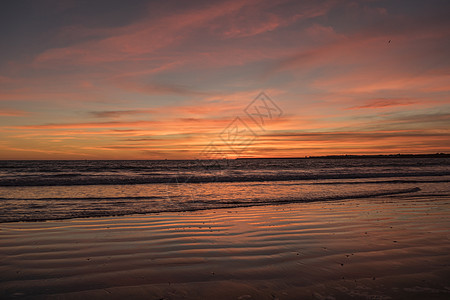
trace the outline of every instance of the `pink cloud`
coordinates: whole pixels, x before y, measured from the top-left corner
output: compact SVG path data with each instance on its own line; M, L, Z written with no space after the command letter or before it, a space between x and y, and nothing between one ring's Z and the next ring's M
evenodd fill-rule
M18 110L4 109L0 109L0 116L18 117L24 116L29 114L29 112Z
M266 75L270 76L282 71L300 68L305 71L310 69L328 65L345 65L354 64L362 61L366 63L374 59L372 55L379 56L381 51L381 53L386 54L396 51L401 47L408 51L406 57L404 52L395 58L404 61L411 58L411 54L423 56L423 52L429 54L433 51L437 51L433 45L440 42L440 39L448 37L450 33L450 29L444 28L438 24L433 24L426 26L421 26L417 24L417 20L407 20L410 22L402 28L392 32L388 33L371 28L364 28L357 32L348 35L340 34L333 34L332 29L321 26L312 26L305 30L307 34L319 34L325 32L330 35L328 39L324 39L322 43L318 45L313 45L305 49L301 49L295 53L286 58L282 59L276 63L268 70ZM417 47L417 43L425 42L430 43L429 49L421 47ZM412 49L410 43L416 44L416 47ZM388 45L390 40L392 45Z
M39 64L43 64L55 61L67 61L73 63L96 63L140 59L139 56L146 54L151 54L157 50L179 42L184 39L194 30L200 28L209 22L221 16L240 10L243 6L254 5L261 0L250 0L248 1L227 1L216 5L208 6L202 9L187 11L180 14L171 15L154 20L154 19L146 20L120 28L109 37L96 41L91 41L65 48L49 49L36 57L35 63Z
M170 94L191 95L207 95L208 93L197 90L195 90L185 86L172 84L161 84L149 83L145 84L131 81L125 81L121 80L115 82L116 87L118 87L128 91L141 93L144 94L148 94L152 95L157 94Z
M305 32L308 37L313 40L316 41L328 42L339 39L343 37L343 35L339 34L336 33L332 26L324 26L319 24L315 24L305 29Z
M92 115L99 118L118 118L124 116L136 115L143 114L154 114L156 110L131 110L113 111L109 110L107 111L97 111L91 112Z
M125 127L142 128L154 127L159 126L162 131L164 127L180 128L181 125L188 129L191 126L201 128L214 127L218 125L225 126L229 120L225 119L188 118L182 118L180 119L176 119L165 121L131 121L123 122L119 121L103 122L94 122L72 123L61 123L49 124L14 126L13 128L21 129L81 129L114 128L123 128ZM158 129L154 130L158 132Z
M365 101L364 100L364 104L347 108L350 109L356 109L375 108L384 108L396 106L402 106L416 104L418 100L404 99L395 99L380 98L376 99L372 99Z

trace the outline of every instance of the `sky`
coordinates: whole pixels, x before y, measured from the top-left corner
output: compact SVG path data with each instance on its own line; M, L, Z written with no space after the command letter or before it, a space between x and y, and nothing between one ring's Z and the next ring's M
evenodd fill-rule
M332 1L248 0L209 1L132 1L19 0L0 2L0 159L194 159L250 157L298 157L322 155L421 153L450 152L450 17L450 2L445 0L417 1Z

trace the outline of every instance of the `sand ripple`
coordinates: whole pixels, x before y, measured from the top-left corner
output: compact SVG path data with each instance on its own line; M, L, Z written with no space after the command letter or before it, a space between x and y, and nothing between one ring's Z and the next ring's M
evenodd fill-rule
M427 198L398 196L386 198L310 203L178 213L168 213L29 223L1 223L0 240L1 263L0 270L0 298L5 299L30 298L37 299L122 298L163 299L337 299L353 297L357 299L434 298L448 299L450 295L450 199L446 197Z

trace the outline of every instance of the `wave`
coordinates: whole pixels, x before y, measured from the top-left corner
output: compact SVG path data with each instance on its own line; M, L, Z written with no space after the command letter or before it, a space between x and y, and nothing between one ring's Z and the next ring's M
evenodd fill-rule
M56 201L61 200L68 201L66 200L79 201L94 201L115 200L142 200L157 199L161 199L160 197L150 196L133 196L131 197L56 197L34 198L12 198L0 197L0 200L9 200L13 201L17 200L36 201L41 201L39 200L48 201ZM172 196L170 197L174 197L176 196Z
M172 212L194 211L216 209L272 205L276 205L325 201L332 201L365 198L388 196L415 193L422 190L418 187L413 188L388 190L373 192L364 192L356 194L345 194L329 196L300 198L259 199L223 201L200 199L185 201L170 201L174 199L169 199L161 205L157 205L157 201L151 202L154 207L149 208L147 203L142 203L132 200L144 200L153 199L157 197L124 197L90 198L42 198L39 200L61 200L61 205L64 209L57 211L51 211L52 203L47 206L43 203L38 204L32 203L27 211L16 215L0 211L0 223L13 222L29 222L80 218L122 216L124 215ZM91 202L82 201L74 203L70 203L72 199L85 200L105 200L100 202L98 207L95 202ZM127 199L131 201L110 201L113 200L124 200ZM41 209L37 211L31 210L36 208ZM170 202L175 205L166 205ZM19 209L24 209L22 205ZM70 200L64 203L64 200ZM129 203L133 203L132 207Z
M433 179L427 180L429 179L423 180L403 179L399 179L397 180L377 180L373 181L369 180L361 181L330 181L320 182L322 181L316 182L308 182L308 184L319 185L340 185L338 184L345 185L352 184L356 185L361 184L399 184L422 183L450 183L450 179ZM282 185L295 185L299 183L297 183L285 183Z
M290 173L280 174L217 174L211 173L206 175L202 174L197 175L163 176L124 176L106 175L93 176L89 175L68 177L70 176L34 177L30 178L26 177L6 178L0 179L0 187L16 186L67 186L90 185L121 185L144 184L177 183L197 183L220 182L252 182L275 181L294 181L317 180L340 179L358 179L408 177L412 178L417 177L435 177L450 176L450 171L442 171L436 172L429 171L425 172L417 172L413 173L409 172L385 172L363 173L353 173L301 174Z
M416 186L415 188L403 189L386 191L376 192L371 192L363 193L352 195L339 195L324 197L300 198L276 199L271 201L255 199L250 202L234 201L220 201L221 204L229 204L233 205L242 206L242 204L251 204L251 206L260 205L285 204L300 202L330 201L342 200L349 199L353 199L385 196L394 195L417 192L422 190ZM188 203L203 204L212 204L217 202L213 200L194 200L192 201L188 201Z

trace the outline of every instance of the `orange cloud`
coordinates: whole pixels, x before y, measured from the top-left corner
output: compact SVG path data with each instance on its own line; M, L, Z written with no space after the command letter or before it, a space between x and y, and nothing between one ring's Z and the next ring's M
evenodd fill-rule
M198 126L204 128L210 126L225 125L229 120L221 119L190 118L182 118L178 119L165 121L135 121L123 122L119 121L103 122L70 123L43 124L39 125L32 125L16 126L12 128L21 129L81 129L114 128L121 128L125 127L140 128L161 126L168 127L179 127L181 123L185 126L193 125Z
M95 111L90 113L95 117L102 118L116 118L124 116L134 115L143 114L152 114L156 112L155 110L125 110L121 111Z
M8 116L15 117L24 116L30 114L27 112L18 110L0 109L0 116Z
M358 106L354 106L347 109L356 109L375 108L383 108L397 106L402 106L409 105L417 103L417 100L405 99L395 99L380 98L376 99L372 99L365 101L364 100L364 104Z

